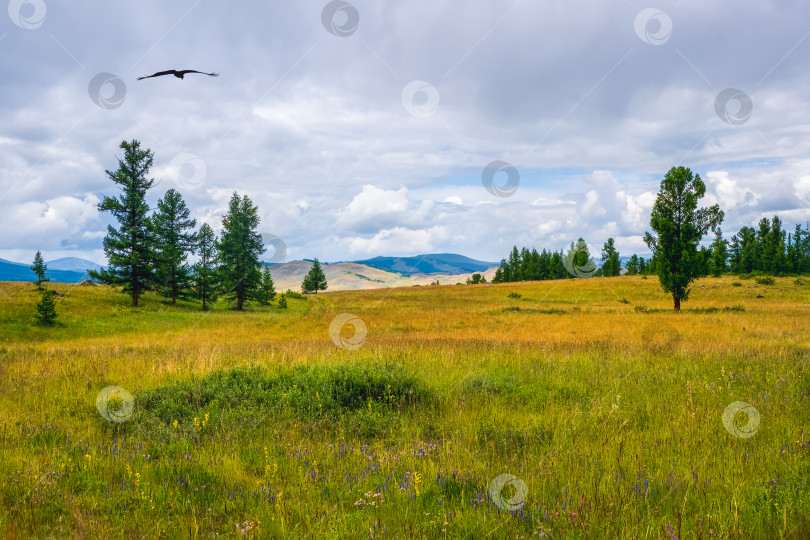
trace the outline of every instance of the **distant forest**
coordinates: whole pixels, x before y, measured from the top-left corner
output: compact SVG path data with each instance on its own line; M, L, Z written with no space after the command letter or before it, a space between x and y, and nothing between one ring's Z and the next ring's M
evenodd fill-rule
M695 263L701 276L731 274L739 275L756 273L773 275L802 274L810 271L810 226L797 224L792 232L785 232L782 221L777 215L770 219L764 218L758 223L758 227L744 227L728 241L723 238L722 232L719 228L710 247L699 247ZM507 258L502 259L493 279L492 283L572 278L577 276L564 265L566 258L575 261L577 267L584 268L591 256L584 241L581 237L576 244L572 243L568 252L530 249L513 247ZM602 250L602 265L592 271L592 276L616 276L621 274L620 256L614 245L614 238L609 238ZM634 254L626 261L625 268L627 275L656 275L656 258L645 259Z

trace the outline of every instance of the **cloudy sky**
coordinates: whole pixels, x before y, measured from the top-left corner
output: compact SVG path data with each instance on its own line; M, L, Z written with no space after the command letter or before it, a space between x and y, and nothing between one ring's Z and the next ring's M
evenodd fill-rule
M49 259L72 255L105 263L102 241L109 219L95 208L101 196L117 194L103 171L116 168L122 140L137 139L154 152L152 205L169 187L180 190L197 220L217 229L231 192L247 193L260 208L261 232L278 235L287 246L287 259L355 260L372 256L451 252L493 262L502 258L513 244L560 249L582 235L595 252L612 235L623 255L648 252L641 241L660 178L673 165L685 165L702 175L708 189L705 205L717 202L726 213L725 236L776 212L790 225L810 219L810 3L801 0L741 1L467 0L240 2L191 1L83 2L75 6L49 0L11 0L0 29L0 258L28 262L38 248ZM198 75L135 80L139 76L171 68L220 72L219 79Z

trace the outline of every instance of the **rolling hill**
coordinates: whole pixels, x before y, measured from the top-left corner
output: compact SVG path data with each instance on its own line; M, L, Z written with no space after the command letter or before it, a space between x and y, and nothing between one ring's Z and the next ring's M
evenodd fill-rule
M472 260L461 255L442 254L402 258L390 257L376 257L371 264L360 262L322 263L330 290L356 290L431 284L437 280L445 284L463 283L474 272L482 272L489 281L494 274L496 264ZM68 257L46 262L48 278L54 282L77 283L88 277L85 270L103 268L99 265L84 259ZM300 260L269 265L277 290L299 290L302 280L311 265L311 261ZM28 264L0 259L0 281L34 281L35 277Z
M473 272L443 273L438 272L430 273L405 273L385 270L357 262L321 263L328 283L328 290L358 290L423 285L429 285L437 280L442 284L464 283ZM275 284L276 290L281 291L288 289L299 290L302 280L311 267L311 261L293 261L285 263L268 265ZM482 273L488 281L494 276L495 268L491 268Z

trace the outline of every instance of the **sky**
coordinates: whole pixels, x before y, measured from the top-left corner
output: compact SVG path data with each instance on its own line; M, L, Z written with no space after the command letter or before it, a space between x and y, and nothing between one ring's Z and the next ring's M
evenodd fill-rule
M718 203L726 215L722 228L727 239L741 227L777 214L790 226L810 219L810 3L801 0L739 1L471 0L228 2L201 0L60 3L49 0L10 0L7 16L0 16L0 258L28 262L39 249L47 260L73 255L105 264L102 242L111 217L96 210L102 197L119 193L104 171L117 169L121 141L136 139L154 152L152 207L169 188L179 189L196 220L218 230L231 193L247 194L259 208L261 233L282 239L287 260L310 258L331 261L449 252L493 262L506 256L512 245L560 250L581 236L597 256L606 238L613 237L621 255L649 253L642 240L661 178L673 166L686 166L702 176L708 190L702 206ZM218 78L197 75L136 79L169 68L220 73Z

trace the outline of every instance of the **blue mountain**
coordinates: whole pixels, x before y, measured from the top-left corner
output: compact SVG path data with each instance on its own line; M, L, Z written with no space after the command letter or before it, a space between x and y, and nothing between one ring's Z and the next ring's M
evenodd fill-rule
M380 256L365 260L351 261L383 270L404 274L423 274L437 273L458 274L474 272L482 272L493 267L497 267L499 263L480 261L456 254L442 253L444 254L431 254L408 257L384 257Z
M46 262L47 270L45 276L54 282L77 283L89 277L86 270L102 268L101 266L87 260L71 257ZM10 261L4 259L0 259L0 281L35 281L36 277L30 268L30 264L18 263Z

